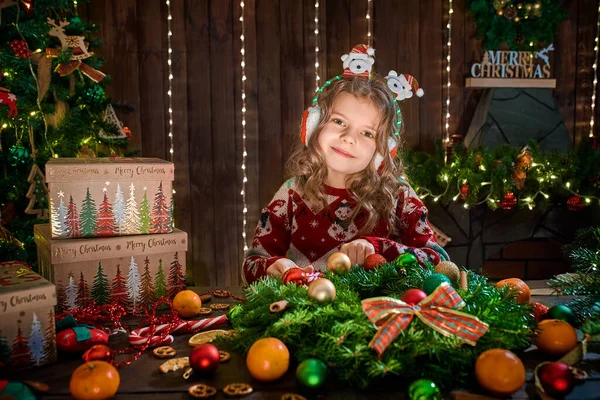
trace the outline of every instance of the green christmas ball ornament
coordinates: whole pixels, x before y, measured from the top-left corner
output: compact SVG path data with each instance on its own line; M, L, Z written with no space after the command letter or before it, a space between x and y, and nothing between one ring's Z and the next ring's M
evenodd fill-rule
M557 319L565 321L572 325L575 321L575 317L573 311L565 305L555 305L549 309L546 319Z
M328 373L328 368L326 364L320 360L315 358L311 358L301 362L298 366L296 372L296 376L299 382L306 387L311 388L316 388L321 386L326 380Z
M85 90L83 96L82 96L85 102L92 105L99 104L105 100L106 96L104 90L100 85L94 85Z
M424 281L422 289L429 296L441 283L445 282L451 285L450 279L444 275L439 273L434 273L427 277Z
M72 29L70 30L75 30L79 31L83 30L83 24L82 19L76 16L70 19L69 27Z
M28 149L20 143L17 143L10 148L9 151L12 161L11 166L15 167L19 165L26 165L29 161L30 154Z
M442 398L440 391L436 384L432 381L427 379L419 379L410 384L408 391L408 398L411 400L441 400Z
M399 255L394 262L397 267L403 268L410 267L418 265L418 263L417 259L413 254L409 253L404 253L400 255Z

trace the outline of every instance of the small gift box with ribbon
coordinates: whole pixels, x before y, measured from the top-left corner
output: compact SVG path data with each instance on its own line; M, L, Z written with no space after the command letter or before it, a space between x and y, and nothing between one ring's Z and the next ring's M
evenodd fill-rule
M370 343L370 347L376 350L378 354L382 355L395 338L411 323L415 316L429 327L446 336L456 338L470 345L475 345L477 340L487 332L488 325L472 315L458 311L466 305L457 292L448 283L442 283L433 293L417 304L410 305L400 300L389 297L378 297L362 300L362 307L369 320L374 324L378 331Z

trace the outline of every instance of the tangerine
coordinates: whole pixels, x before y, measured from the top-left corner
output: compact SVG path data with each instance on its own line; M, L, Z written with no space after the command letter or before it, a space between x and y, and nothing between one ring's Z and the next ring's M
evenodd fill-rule
M173 300L173 307L181 317L186 318L190 318L196 316L199 312L202 305L201 299L198 294L191 290L184 290L177 293Z
M73 397L78 400L99 400L108 399L114 396L118 389L120 382L120 377L118 372L115 367L107 362L95 360L81 365L73 372L70 382L70 392Z
M537 334L533 339L533 343L542 351L548 354L562 356L577 346L577 335L575 330L568 322L556 319L548 319L540 322L538 325L539 330Z
M246 364L251 375L256 379L262 381L272 381L277 379L284 375L289 366L290 356L289 351L284 343L280 339L269 337L257 340L250 348L246 360Z
M504 396L508 396L517 391L522 387L525 382L526 377L525 368L521 360L513 353L504 349L491 349L482 353L478 358L475 365L475 372L477 380L482 387L495 395Z
M529 303L531 296L531 292L529 287L525 282L518 278L507 278L496 283L496 288L500 289L505 286L509 286L515 293L515 297L517 302L523 304Z

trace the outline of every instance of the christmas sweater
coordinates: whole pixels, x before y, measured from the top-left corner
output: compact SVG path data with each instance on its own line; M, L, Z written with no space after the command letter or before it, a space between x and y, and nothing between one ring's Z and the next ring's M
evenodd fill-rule
M312 265L317 270L326 270L326 260L344 244L360 238L367 240L374 246L375 252L384 256L388 261L392 261L401 254L408 252L414 254L421 265L428 260L435 265L442 260L449 260L447 253L436 241L432 230L427 221L427 209L410 185L406 184L402 186L394 207L396 215L396 233L391 236L384 220L379 221L369 236L357 236L366 218L366 212L359 212L353 220L352 217L356 203L346 189L326 187L328 208L318 210L312 209L303 198L296 185L294 179L290 179L281 186L270 203L262 210L254 238L243 265L243 277L248 284L266 275L266 270L272 263L281 258L289 258L301 267Z

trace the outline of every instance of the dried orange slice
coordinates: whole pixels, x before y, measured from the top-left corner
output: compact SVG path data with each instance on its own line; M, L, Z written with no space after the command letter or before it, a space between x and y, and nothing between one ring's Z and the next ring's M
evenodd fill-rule
M230 335L235 331L231 330L226 330L217 329L198 333L192 336L188 341L188 345L193 347L197 346L201 344L210 343L214 341L217 337L222 336L226 337Z

